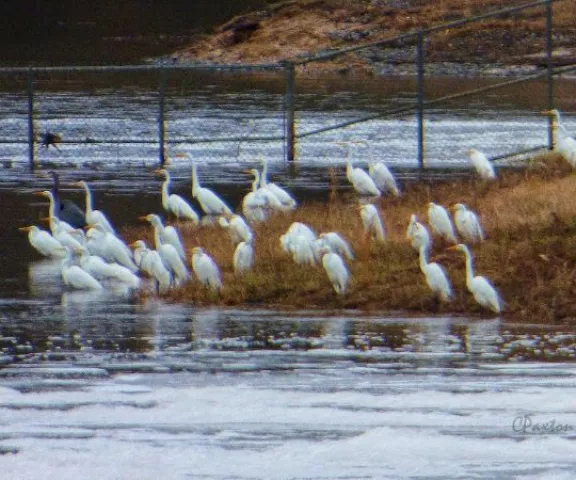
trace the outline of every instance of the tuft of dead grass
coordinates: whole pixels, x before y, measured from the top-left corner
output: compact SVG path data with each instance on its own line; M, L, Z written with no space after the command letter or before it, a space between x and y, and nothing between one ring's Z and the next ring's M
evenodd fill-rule
M460 254L444 251L447 245L435 239L430 259L441 263L446 269L456 293L454 301L446 305L438 305L419 270L418 257L405 238L408 221L413 212L426 224L428 202L433 201L448 206L458 202L466 204L479 214L487 239L483 244L472 247L477 273L489 278L502 295L506 305L505 314L518 320L558 322L576 320L576 304L573 300L576 280L576 178L559 158L553 154L533 160L529 169L508 171L500 170L498 181L490 183L475 179L429 183L417 182L405 185L402 199L382 199L377 204L386 227L387 239L383 244L374 243L364 235L355 197L333 191L329 202L302 202L296 211L278 214L265 223L255 225L255 265L253 271L240 276L234 275L232 263L234 248L226 230L218 226L181 227L180 231L189 253L194 246L201 246L214 259L221 269L224 286L220 294L210 293L194 280L167 295L173 301L207 305L261 305L299 308L350 309L478 314L485 314L466 290L464 260ZM349 265L351 276L349 292L343 296L335 295L322 267L299 267L281 248L279 238L294 221L306 223L318 233L336 231L351 243L356 257ZM152 244L151 227L128 228L124 233L128 240L145 239Z

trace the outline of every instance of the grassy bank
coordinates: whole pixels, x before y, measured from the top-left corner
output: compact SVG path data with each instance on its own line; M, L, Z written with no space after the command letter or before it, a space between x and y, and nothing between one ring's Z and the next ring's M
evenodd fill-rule
M200 245L213 257L221 269L224 287L219 295L208 292L194 281L168 294L172 301L220 305L261 305L275 307L381 310L485 315L466 289L464 257L456 252L446 252L446 245L436 238L430 257L444 266L453 284L456 297L451 303L438 307L419 269L418 258L405 236L410 215L415 212L423 223L427 221L427 202L432 201L447 206L459 202L465 203L479 214L488 240L472 248L475 258L476 273L488 277L499 291L505 302L505 316L525 321L551 322L576 321L576 304L574 297L576 276L576 178L562 162L554 155L535 160L527 171L500 171L498 181L490 184L474 179L429 184L418 182L405 185L402 199L382 199L378 204L386 229L387 241L379 245L364 236L355 196L335 194L330 202L303 203L293 212L279 214L265 223L255 227L255 267L253 272L238 277L233 273L232 260L234 248L227 231L217 226L180 229L188 251ZM337 231L352 244L357 259L349 263L351 278L349 292L341 298L334 293L323 269L299 266L281 249L279 238L295 220L311 225L317 233ZM141 238L152 244L152 229L145 225L124 232L124 237L133 240Z

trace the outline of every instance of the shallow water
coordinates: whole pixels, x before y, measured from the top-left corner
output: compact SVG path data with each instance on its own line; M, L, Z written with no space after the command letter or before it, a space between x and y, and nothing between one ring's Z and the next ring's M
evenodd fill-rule
M576 329L565 325L514 325L499 319L441 318L408 318L400 314L365 315L354 311L334 313L312 311L282 312L254 308L238 309L197 308L135 299L130 291L108 290L102 295L68 291L61 286L59 263L38 259L16 227L38 222L47 206L31 193L52 186L42 173L57 167L63 180L62 196L82 203L81 193L69 186L71 180L86 179L94 189L96 203L118 227L134 224L138 216L160 208L159 181L150 173L157 157L154 148L123 144L114 151L109 147L63 145L61 151L41 150L39 173L28 173L22 145L1 144L0 157L13 158L11 168L1 169L0 194L0 272L0 454L1 476L17 480L49 475L64 479L81 478L331 479L346 478L572 478L575 462ZM457 111L439 112L430 123L432 151L445 151L444 159L424 176L469 175L459 147L441 150L446 143L465 146L472 138L495 151L512 145L543 141L542 119L517 107L502 120L492 113L468 118ZM272 178L292 190L299 200L328 197L329 167L335 167L341 191L349 189L343 179L345 152L333 145L336 133L321 140L305 140L301 145L304 160L291 167L281 162L281 147L269 148ZM64 130L102 134L119 129L144 131L155 110L141 94L130 123L114 121L123 109L115 97L69 95L45 101L62 112L57 122ZM200 166L200 177L235 206L250 184L240 172L251 164L258 148L247 144L238 150L210 147ZM412 157L414 143L401 140L412 120L382 122L348 135L383 139L373 147L390 161L402 182L419 178ZM188 162L175 158L171 166L176 192L189 197L190 175ZM334 118L334 114L312 108L302 115L302 127L313 127ZM189 133L210 124L210 117L182 116L174 123ZM0 123L6 135L19 135L21 119L11 117L4 101ZM257 118L259 127L279 128L280 122L266 113ZM75 114L86 102L98 115L80 121ZM217 122L233 122L218 110Z

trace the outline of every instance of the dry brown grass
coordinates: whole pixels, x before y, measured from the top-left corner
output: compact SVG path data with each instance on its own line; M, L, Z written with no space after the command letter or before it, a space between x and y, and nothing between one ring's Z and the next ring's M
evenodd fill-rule
M557 157L551 156L544 162L540 159L528 170L500 172L498 182L489 184L473 179L430 184L414 183L406 186L401 200L380 200L379 207L387 229L387 241L379 246L364 236L355 197L335 195L329 203L315 202L301 204L296 211L278 215L255 228L256 261L254 271L241 277L234 275L232 265L233 246L226 231L217 226L181 229L189 252L193 246L202 246L221 267L224 287L220 295L212 294L193 281L170 294L172 300L197 304L281 306L285 308L357 308L367 310L407 311L429 313L438 307L419 270L418 257L406 241L405 234L410 215L415 212L424 223L427 218L427 203L431 200L446 206L461 201L479 213L488 241L472 248L477 272L490 278L505 300L507 316L526 321L576 321L576 303L573 299L576 275L576 178ZM313 226L317 233L336 230L352 244L357 259L350 263L351 279L349 292L341 297L334 293L322 268L298 267L280 247L279 238L295 220ZM483 314L464 286L464 258L456 253L446 253L444 244L436 239L431 256L447 269L457 296L452 303L439 307L442 313ZM144 238L151 241L151 229L146 226L125 232L128 239Z

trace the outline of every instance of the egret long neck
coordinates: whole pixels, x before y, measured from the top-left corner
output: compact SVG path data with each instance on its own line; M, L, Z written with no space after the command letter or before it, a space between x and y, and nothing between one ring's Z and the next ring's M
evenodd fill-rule
M472 283L474 276L474 271L473 267L472 256L468 250L466 249L464 252L466 259L466 279L468 286Z
M428 264L427 259L427 253L426 248L425 246L421 246L419 250L420 255L419 256L420 268L423 272L424 271Z
M263 163L263 167L262 174L260 184L261 187L266 187L267 183L268 183L267 179L268 169L268 164L266 161Z
M195 162L193 160L192 165L192 196L195 197L197 192L200 187L197 174L197 167Z
M87 217L92 214L93 210L93 204L92 195L90 190L88 186L86 184L84 185L85 193L86 213L86 217Z
M154 230L154 238L155 246L156 250L159 250L162 245L161 232L162 228L163 230L163 226L159 221L155 221L152 223Z
M254 179L252 185L252 191L255 192L259 189L258 188L260 181L260 176L258 172L256 170L254 174Z

